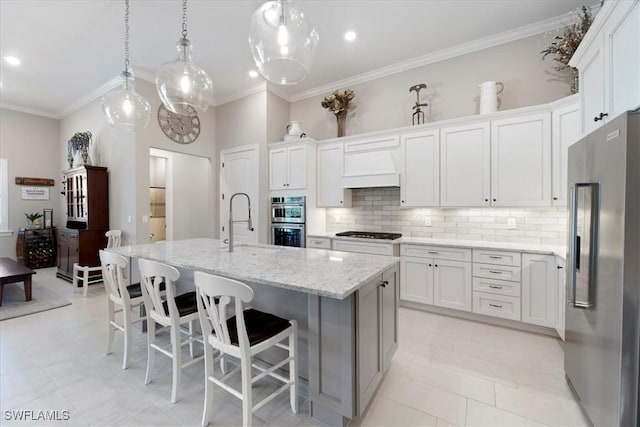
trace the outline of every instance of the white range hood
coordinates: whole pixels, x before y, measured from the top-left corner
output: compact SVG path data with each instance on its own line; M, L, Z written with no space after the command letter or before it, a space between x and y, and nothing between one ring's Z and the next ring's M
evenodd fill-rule
M344 172L342 178L343 188L396 187L400 186L399 164L400 160L400 144L398 135L393 135L385 137L354 139L344 143Z

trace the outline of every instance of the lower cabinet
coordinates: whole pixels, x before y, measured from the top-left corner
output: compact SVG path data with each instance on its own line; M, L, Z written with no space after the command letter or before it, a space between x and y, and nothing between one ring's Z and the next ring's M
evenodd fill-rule
M433 269L434 305L465 311L472 311L472 285L471 264L466 262L443 260L434 260Z
M391 359L398 345L398 333L397 310L398 300L397 277L397 269L389 269L380 277L374 279L357 293L357 360L357 391L358 413L362 414L374 395L382 379L384 371L389 368Z
M108 230L80 230L64 228L57 228L57 271L56 276L70 282L72 281L73 273L73 264L78 263L84 266L100 266L99 250L106 247L106 241L105 232ZM97 276L101 273L96 272Z
M402 301L403 300L427 304L433 304L433 274L430 268L433 264L433 260L413 257L402 257L400 265L401 267L401 274L402 285L400 291Z
M549 255L528 254L524 253L522 257L522 321L524 322L546 327L555 328L556 324L557 275L556 260L555 256Z
M560 258L556 258L557 264L556 270L557 272L557 277L556 320L555 318L556 323L555 327L558 334L562 340L565 340L565 325L566 295L566 264L564 260Z

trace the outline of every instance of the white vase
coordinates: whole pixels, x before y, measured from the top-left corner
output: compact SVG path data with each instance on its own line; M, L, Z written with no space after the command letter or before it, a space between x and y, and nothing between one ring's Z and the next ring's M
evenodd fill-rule
M479 114L485 114L492 113L497 111L499 102L498 99L498 95L504 90L504 86L501 82L491 81L487 81L482 83L478 86L480 89L480 93Z

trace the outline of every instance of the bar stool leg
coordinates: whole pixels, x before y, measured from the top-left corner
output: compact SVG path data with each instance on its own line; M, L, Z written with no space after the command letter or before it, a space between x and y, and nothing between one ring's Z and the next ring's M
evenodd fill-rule
M171 402L176 404L177 398L177 394L180 382L182 366L181 359L180 330L179 325L172 325L171 330L171 339L173 355L172 362L173 360L173 369L172 392Z
M252 386L251 382L252 378L252 357L248 355L244 355L247 357L242 357L240 362L241 364L242 397L243 427L252 427L252 407L253 409L252 400Z
M297 383L298 385L298 369L296 361L297 353L297 322L292 320L291 323L293 327L293 331L289 337L289 354L292 359L289 363L290 381L292 385L290 389L290 399L291 409L294 414L297 414L299 409Z

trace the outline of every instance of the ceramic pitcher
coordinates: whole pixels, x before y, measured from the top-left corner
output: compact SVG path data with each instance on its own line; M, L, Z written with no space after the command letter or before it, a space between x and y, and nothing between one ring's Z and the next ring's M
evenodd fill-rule
M498 108L498 95L503 91L504 87L503 83L494 81L486 81L477 86L480 88L480 93L479 114L486 114L496 112Z
M292 136L299 137L303 133L302 126L301 122L297 121L291 121L287 127L286 126L287 131L287 135Z

